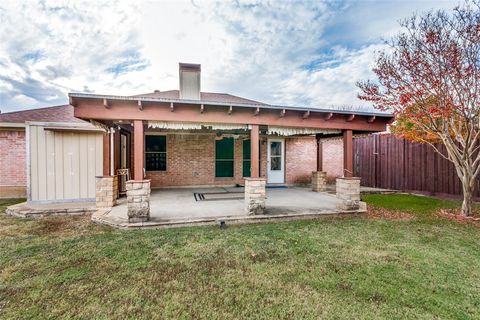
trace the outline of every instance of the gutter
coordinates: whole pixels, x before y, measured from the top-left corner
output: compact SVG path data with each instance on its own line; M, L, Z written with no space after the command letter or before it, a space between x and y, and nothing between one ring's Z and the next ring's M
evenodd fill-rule
M24 128L26 127L25 123L21 123L5 122L0 122L0 129L3 128Z
M389 118L393 117L393 113L381 112L358 111L352 110L332 109L305 107L283 106L279 105L259 104L235 103L220 102L216 101L180 99L162 98L141 97L106 95L102 95L82 93L68 93L72 105L72 98L92 99L120 101L130 101L174 103L191 104L200 105L223 106L230 107L228 106L251 108L259 108L283 110L290 110L294 111L330 113L343 114L352 115L350 114L369 116L385 117Z

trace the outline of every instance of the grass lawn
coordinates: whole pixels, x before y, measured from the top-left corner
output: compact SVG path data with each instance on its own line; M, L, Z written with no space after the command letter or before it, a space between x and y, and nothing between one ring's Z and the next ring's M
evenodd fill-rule
M87 217L52 218L37 220L26 220L0 215L0 319L33 318L81 318L85 319L140 318L195 318L210 319L275 318L332 319L347 318L367 319L378 318L480 318L480 226L471 223L463 224L435 217L432 213L439 208L453 208L460 203L405 195L372 195L364 198L371 205L388 209L400 209L413 215L411 219L350 218L268 224L233 226L226 229L207 227L130 231L120 231L90 223ZM0 201L0 212L13 201Z

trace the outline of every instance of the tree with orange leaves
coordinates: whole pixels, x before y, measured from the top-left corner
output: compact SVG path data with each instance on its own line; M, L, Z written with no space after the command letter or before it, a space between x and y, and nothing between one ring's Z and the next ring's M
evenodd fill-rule
M476 179L480 172L480 0L474 0L456 8L451 13L441 10L429 12L420 16L415 15L401 22L403 30L388 43L388 47L377 55L374 70L378 81L363 81L356 84L361 90L359 98L373 103L377 109L394 111L396 119L392 127L392 132L410 140L430 144L439 154L453 163L462 184L463 194L462 214L468 216L472 215L473 194ZM441 143L445 146L446 153L442 153L434 144Z

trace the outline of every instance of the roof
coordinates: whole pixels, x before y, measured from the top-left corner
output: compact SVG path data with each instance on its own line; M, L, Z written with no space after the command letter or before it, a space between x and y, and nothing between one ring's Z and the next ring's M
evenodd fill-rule
M230 103L234 104L238 103L249 104L262 105L266 105L264 103L224 93L202 92L200 94L200 99L203 101L217 102L226 104ZM131 96L134 97L156 98L171 99L180 99L179 90L175 90L161 91L156 90L152 93L148 93Z
M74 117L74 107L70 105L60 105L62 106L57 106L33 109L29 110L20 111L4 113L0 113L0 122L9 123L24 123L27 121L52 122L56 122L85 123L85 121Z

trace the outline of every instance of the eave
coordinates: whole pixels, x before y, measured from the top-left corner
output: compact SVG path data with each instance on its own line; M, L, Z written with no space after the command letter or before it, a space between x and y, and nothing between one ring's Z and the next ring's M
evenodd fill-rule
M212 106L224 106L230 109L230 107L251 108L255 110L255 112L260 109L289 110L307 113L309 112L322 113L330 113L346 115L352 115L371 116L389 118L393 118L393 114L386 112L376 112L360 110L345 110L333 108L300 107L294 106L273 105L269 104L253 104L241 103L223 102L203 100L176 99L166 98L139 97L108 95L102 95L82 93L69 93L70 104L75 105L75 99L92 99L101 100L103 105L109 105L109 101L135 101L140 107L144 102L151 103L159 102L159 103L182 104Z

